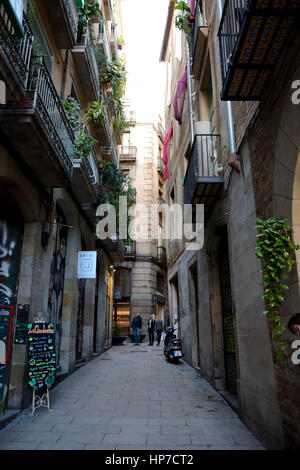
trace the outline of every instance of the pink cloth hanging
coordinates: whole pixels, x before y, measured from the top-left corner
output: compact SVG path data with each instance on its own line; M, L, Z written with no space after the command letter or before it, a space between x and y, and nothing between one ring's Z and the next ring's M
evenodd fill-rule
M193 12L194 14L195 12L195 0L190 0L190 8Z
M187 70L186 68L183 74L178 83L175 95L173 102L174 110L174 116L180 125L182 124L182 117L184 105L186 88L187 86Z
M165 165L164 175L163 176L164 180L168 179L169 178L168 165L168 145L171 138L173 134L173 122L172 124L167 132L165 136L163 147L163 161Z

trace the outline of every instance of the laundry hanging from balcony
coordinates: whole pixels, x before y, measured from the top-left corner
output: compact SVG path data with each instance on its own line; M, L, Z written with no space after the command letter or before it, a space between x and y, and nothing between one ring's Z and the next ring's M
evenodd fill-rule
M173 122L172 124L167 132L165 136L163 147L163 161L165 165L164 175L163 176L164 180L168 179L169 178L168 167L168 146L169 142L172 137L173 133Z
M187 70L186 68L183 74L178 83L175 95L173 102L174 110L174 116L180 125L182 124L182 118L184 105L186 88L187 86Z
M194 14L195 12L195 5L196 7L195 2L196 4L195 0L190 0L190 8Z

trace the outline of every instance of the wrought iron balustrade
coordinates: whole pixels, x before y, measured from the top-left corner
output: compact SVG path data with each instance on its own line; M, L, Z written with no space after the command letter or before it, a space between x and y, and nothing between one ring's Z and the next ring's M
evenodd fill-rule
M120 149L120 158L125 158L123 159L130 158L136 158L137 154L137 147L135 146L121 146Z
M203 203L208 202L208 199L215 197L220 185L223 184L222 169L220 162L219 140L220 136L216 134L206 135L208 134L196 134L194 140L186 173L184 183L184 204Z
M292 32L299 23L300 5L299 0L226 0L218 32L221 61L221 68L223 87L221 95L223 100L259 100L286 44Z
M43 60L39 58L34 57L34 61L29 81L29 86L26 95L27 98L26 105L33 108L39 120L40 125L43 129L68 175L72 176L72 164L71 159L73 155L73 147L74 137L73 132L69 124L60 100L53 83L51 77Z
M22 37L15 34L14 28L8 16L3 3L0 6L0 45L6 61L14 71L18 83L22 91L26 89L29 73L34 37L32 31L25 15L23 15L22 26L23 30Z
M158 246L157 249L157 258L158 262L164 264L164 266L167 262L167 253L166 248L162 246Z

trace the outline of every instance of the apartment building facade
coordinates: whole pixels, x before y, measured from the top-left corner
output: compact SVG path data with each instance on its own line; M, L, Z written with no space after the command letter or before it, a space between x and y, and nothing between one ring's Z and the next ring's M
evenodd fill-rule
M293 343L298 337L286 328L283 339L287 345L283 358L279 358L273 344L269 325L263 312L266 308L263 297L262 266L255 253L257 231L256 218L268 219L273 216L287 219L293 228L294 243L299 243L298 216L297 208L299 177L299 107L292 98L295 82L299 77L299 33L296 26L299 16L299 6L296 2L192 1L188 4L193 11L188 49L185 34L175 28L174 3L170 2L160 59L166 66L166 129L169 133L167 160L169 177L166 182L166 199L169 204L204 204L204 244L202 250L188 251L184 241L173 239L167 245L169 296L171 317L183 341L185 358L230 402L250 429L269 448L300 448L299 415L300 368L292 363ZM299 263L288 276L289 290L280 314L283 323L299 311ZM299 251L294 256L299 262Z
M38 317L55 325L57 373L58 380L73 372L77 365L88 360L111 345L111 332L113 305L113 265L123 259L123 244L118 238L101 241L96 236L96 210L101 201L101 168L98 161L107 161L119 166L117 129L112 125L115 115L108 103L109 97L113 104L123 96L121 84L115 96L109 83L105 86L101 79L105 66L113 61L118 62L119 71L123 66L117 39L118 31L112 15L119 9L119 2L102 1L92 17L85 16L84 1L67 0L59 1L0 1L0 75L1 83L0 129L1 257L0 291L1 295L1 330L0 403L9 408L20 409L28 404L30 393L27 383L27 363L26 342L21 343L16 340L16 328L22 320L24 328ZM77 273L78 251L97 253L96 279L79 279ZM104 115L103 120L87 119L88 112L93 102Z

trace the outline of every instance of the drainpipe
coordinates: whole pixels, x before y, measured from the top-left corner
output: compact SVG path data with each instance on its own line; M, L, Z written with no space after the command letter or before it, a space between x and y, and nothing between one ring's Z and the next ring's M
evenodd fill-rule
M191 69L190 64L191 66L190 59L190 48L187 40L186 40L187 60L187 75L188 95L189 104L190 118L190 130L191 146L193 145L194 139L194 131L193 112L192 94L191 73Z
M234 170L238 172L240 171L240 167L236 153L237 149L236 146L236 142L234 128L234 119L233 114L232 105L231 101L226 101L227 121L228 126L229 142L229 149L230 153L229 158L229 164ZM217 0L219 19L220 24L222 18L223 12L223 0Z

